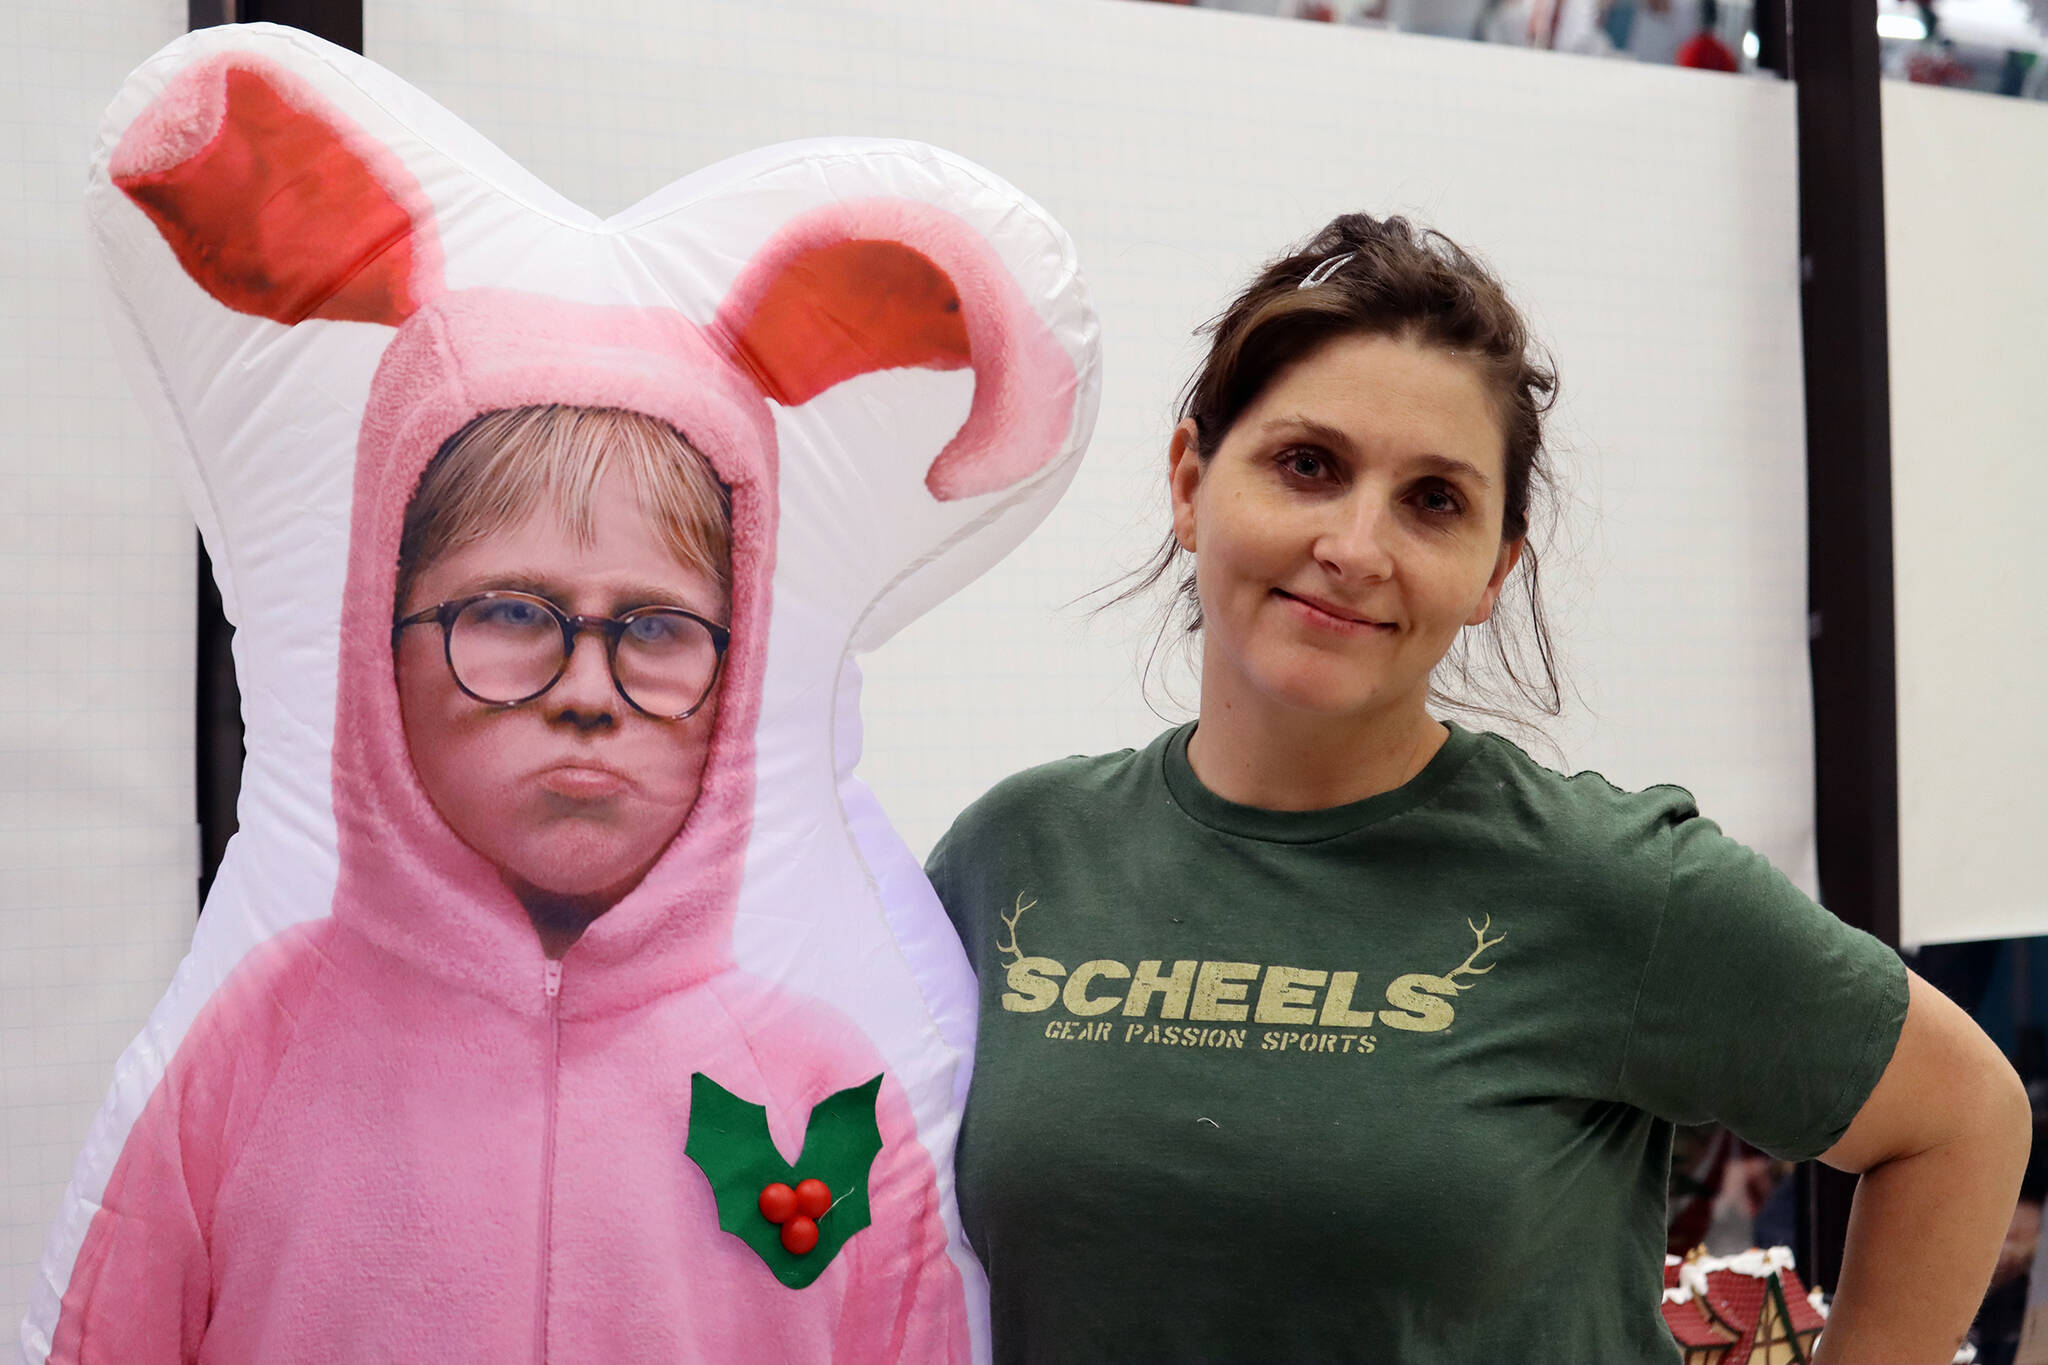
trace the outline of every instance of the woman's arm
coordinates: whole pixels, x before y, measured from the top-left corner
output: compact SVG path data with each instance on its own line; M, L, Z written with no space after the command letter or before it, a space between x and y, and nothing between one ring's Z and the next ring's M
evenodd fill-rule
M1820 1362L1949 1362L1981 1303L2014 1208L2032 1137L2029 1103L2017 1076L1995 1046L1962 1010L1917 976L1909 973L1909 1009L1896 1050L1882 1077L1842 1139L1819 1159L1838 1169L1861 1173L1853 1204L1842 1274L1816 1360Z

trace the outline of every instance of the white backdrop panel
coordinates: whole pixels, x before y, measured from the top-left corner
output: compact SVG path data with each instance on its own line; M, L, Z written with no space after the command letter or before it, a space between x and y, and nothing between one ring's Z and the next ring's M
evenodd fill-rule
M0 394L9 416L0 454L0 611L12 643L0 658L0 1322L19 1321L46 1233L116 1057L147 1016L188 943L197 904L193 776L194 526L124 386L89 289L81 203L86 159L102 108L129 69L185 28L184 0L10 0L0 15Z
M831 132L922 137L985 163L1039 199L1074 234L1103 315L1107 382L1095 445L1067 499L1027 545L977 584L915 624L867 664L865 775L914 849L926 851L960 807L1009 771L1053 757L1141 743L1162 724L1139 695L1146 621L1068 604L1141 560L1165 529L1164 454L1174 393L1197 354L1188 336L1266 256L1342 210L1410 211L1490 258L1524 301L1562 368L1566 396L1556 423L1569 506L1546 577L1576 702L1550 730L1568 767L1595 766L1623 785L1681 781L1729 829L1813 889L1793 91L1776 83L1112 0L961 5L935 0L760 4L737 0L629 0L571 20L545 0L369 0L367 53L432 93L566 194L606 214L687 169L769 141Z
M2043 320L2048 318L2048 256L2042 249L2048 190L2037 169L2048 162L2048 107L1889 82L1883 85L1900 751L1901 939L1909 944L2048 934L2048 887L2041 878L2040 840L2048 818L2048 711L2041 703L2048 656L2036 575L2044 562L2041 509L2048 504L2048 410L2042 399Z

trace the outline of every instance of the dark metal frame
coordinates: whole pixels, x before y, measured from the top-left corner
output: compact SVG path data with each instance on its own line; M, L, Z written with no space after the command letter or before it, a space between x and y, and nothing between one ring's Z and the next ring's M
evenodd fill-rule
M1834 914L1896 948L1899 942L1899 856L1895 644L1885 231L1878 43L1871 0L1789 0L1791 75L1796 81L1808 491L1808 565L1815 760L1816 841L1822 899ZM1802 1168L1800 1263L1812 1281L1832 1290L1839 1278L1856 1178L1810 1162Z
M359 53L363 50L364 18L362 0L187 0L188 30L235 22L266 22L296 27Z
M1796 80L1808 478L1809 590L1816 773L1816 836L1823 898L1834 914L1898 946L1898 834L1887 334L1878 49L1872 0L1757 0L1760 65ZM201 549L197 789L204 855L202 895L234 826L241 757L241 728L226 623ZM1832 1288L1838 1277L1854 1180L1811 1162L1802 1167L1800 1261L1810 1281ZM188 0L192 28L236 20L290 23L360 52L364 38L361 0Z

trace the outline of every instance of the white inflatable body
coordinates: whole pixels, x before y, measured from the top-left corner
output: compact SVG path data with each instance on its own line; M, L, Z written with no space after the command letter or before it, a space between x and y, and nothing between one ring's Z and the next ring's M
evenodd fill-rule
M773 147L690 175L607 221L565 202L441 107L372 63L295 31L254 25L188 34L136 71L108 112L88 191L93 237L132 377L177 463L234 624L248 748L239 822L186 961L118 1069L53 1232L21 1340L26 1360L918 1360L986 1355L984 1290L953 1205L950 1168L976 999L964 958L916 863L857 779L859 675L853 661L999 558L1043 517L1071 477L1095 417L1097 327L1065 233L1023 195L959 157L904 141L830 140ZM564 702L598 626L564 634L570 661L554 694L501 710L600 759L547 800L609 811L605 747L699 733L696 800L665 850L565 951L545 947L517 877L455 832L412 764L394 669L401 537L423 470L480 415L558 407L651 416L701 456L726 495L731 574L715 712L665 722L625 694ZM610 522L575 542L603 559Z

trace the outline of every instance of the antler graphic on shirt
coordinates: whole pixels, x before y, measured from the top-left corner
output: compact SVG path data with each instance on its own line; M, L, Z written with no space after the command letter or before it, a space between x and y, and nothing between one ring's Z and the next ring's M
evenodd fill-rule
M1036 899L1025 902L1021 891L1016 898L1015 909L1011 914L998 916L1009 931L1009 941L1006 945L999 939L996 946L1000 954L1014 955L1006 965L1013 966L1025 958L1018 945L1017 936L1017 925L1023 913L1036 905Z
M1482 975L1490 972L1496 964L1479 967L1474 965L1477 958L1486 951L1504 941L1505 934L1488 940L1485 933L1491 924L1491 918L1489 914L1483 926L1476 926L1467 921L1468 926L1475 934L1477 946L1465 961L1442 978L1452 991L1456 992L1471 988L1472 982L1459 983L1455 979L1459 974Z

